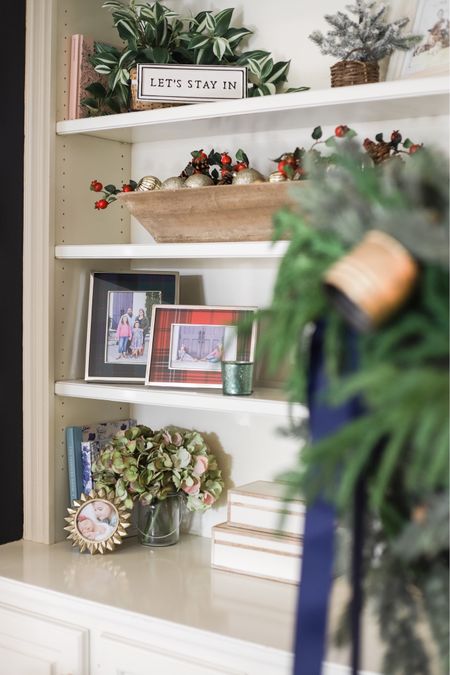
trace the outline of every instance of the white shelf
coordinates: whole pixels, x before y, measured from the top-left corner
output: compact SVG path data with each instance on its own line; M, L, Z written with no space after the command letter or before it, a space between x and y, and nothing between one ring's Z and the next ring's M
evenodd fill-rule
M130 259L171 260L189 259L193 260L200 259L278 259L283 256L287 248L287 241L273 243L269 242L243 242L176 244L157 244L153 245L133 244L122 244L110 245L106 244L84 245L60 245L55 247L55 257L59 259Z
M221 389L195 390L166 387L147 387L143 385L133 385L86 382L82 380L73 381L58 381L55 385L55 394L68 397L93 399L144 405L161 406L218 411L236 413L255 413L267 415L278 415L286 417L290 411L296 419L306 418L308 414L305 406L295 405L291 411L282 391L274 389L258 389L250 396L223 396Z
M438 77L402 80L260 97L231 101L197 104L74 120L57 122L57 133L61 135L81 134L130 143L181 138L198 133L202 136L259 131L268 131L275 128L288 129L330 124L364 122L443 115L448 113L449 103L449 86L448 77Z

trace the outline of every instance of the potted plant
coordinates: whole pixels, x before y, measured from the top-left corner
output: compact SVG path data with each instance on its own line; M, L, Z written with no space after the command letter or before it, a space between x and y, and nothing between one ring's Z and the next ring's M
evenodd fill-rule
M143 425L139 425L116 435L100 454L93 467L95 489L114 490L116 497L130 509L138 501L138 527L140 542L145 545L156 546L170 545L178 542L181 507L185 506L189 511L203 511L211 507L221 494L224 484L216 459L208 450L205 440L198 432L171 428L155 431Z
M250 73L249 97L276 93L286 80L290 62L274 62L269 51L255 50L239 54L241 42L253 32L242 26L231 26L234 9L228 8L215 13L211 11L203 11L191 18L185 19L156 0L153 4L131 1L127 4L118 0L108 0L101 6L111 11L114 25L125 45L122 49L97 42L91 61L98 73L108 77L109 90L95 83L89 87L87 103L92 114L105 109L105 103L113 102L112 111L117 112L119 108L137 110L165 106L178 105L173 103L159 103L136 101L136 65L140 63L226 65L248 66ZM287 91L302 91L308 87L301 87Z
M386 648L382 670L386 674L430 673L430 651L439 652L443 672L448 672L449 485L448 446L449 273L448 269L449 231L448 159L419 146L405 162L395 158L377 164L351 140L344 149L336 149L332 172L317 163L309 168L309 182L298 196L296 208L282 210L275 219L276 239L289 232L290 244L280 266L271 306L262 313L266 328L259 341L274 366L291 355L290 400L305 402L308 382L309 402L312 395L310 374L320 339L322 388L316 392L317 405L327 406L333 421L340 407L358 399L359 416L342 423L338 430L323 437L331 421L322 418L322 427L317 428L317 414L310 422L316 440L301 448L298 463L282 477L313 504L317 497L333 505L339 522L350 523L356 515L363 521L364 547L355 553L363 556L364 596L376 614ZM348 636L350 612L346 611L341 636ZM427 630L435 643L431 651L424 637ZM346 338L352 329L352 353ZM350 355L356 364L352 371L348 366ZM309 350L312 332L314 352ZM420 616L428 626L418 625Z
M379 61L390 54L395 50L407 51L419 41L422 37L410 35L402 36L403 29L409 21L407 17L388 23L385 18L387 7L383 4L379 4L374 0L355 0L355 4L346 6L348 14L340 11L333 15L325 15L325 19L333 28L325 35L319 31L315 31L309 36L312 41L319 46L322 54L335 56L339 61L331 67L331 87L375 82L379 82Z
M95 43L95 52L91 59L96 71L108 77L110 95L117 98L124 109L138 109L138 102L133 98L130 83L134 74L134 69L138 63L157 63L190 62L188 56L186 61L182 61L184 52L180 42L180 35L183 30L183 23L177 14L158 2L151 4L138 4L131 0L128 5L118 0L107 0L101 7L111 11L114 24L120 38L126 45L121 49L100 43Z

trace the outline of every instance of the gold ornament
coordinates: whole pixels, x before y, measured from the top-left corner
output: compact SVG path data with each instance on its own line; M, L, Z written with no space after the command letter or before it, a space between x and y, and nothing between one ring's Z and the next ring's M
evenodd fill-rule
M72 507L68 508L69 516L64 519L69 523L64 529L70 532L66 539L72 540L72 546L80 546L80 552L87 550L92 554L99 553L104 554L107 550L113 551L116 545L120 545L127 529L131 525L127 521L132 514L116 496L113 491L109 492L102 489L98 491L92 490L89 495L81 494L80 499L73 501Z
M258 183L265 182L264 176L258 171L252 168L247 168L235 173L233 177L232 184L235 185L245 185L253 183Z
M194 173L187 178L184 183L184 188L195 188L208 186L215 185L211 177L207 175L199 173L198 174Z
M273 171L269 176L269 182L274 183L283 182L287 181L287 178L282 172L278 171Z
M173 176L175 177L170 177L163 181L161 185L161 190L176 190L184 187L185 179L180 176Z
M135 191L140 191L138 192L157 190L161 188L161 181L157 177L153 176L145 176L140 179Z
M418 275L418 265L406 248L394 238L382 231L374 230L368 232L361 242L353 250L330 267L324 278L326 288L335 305L352 325L359 330L366 331L381 325L405 302L412 290Z

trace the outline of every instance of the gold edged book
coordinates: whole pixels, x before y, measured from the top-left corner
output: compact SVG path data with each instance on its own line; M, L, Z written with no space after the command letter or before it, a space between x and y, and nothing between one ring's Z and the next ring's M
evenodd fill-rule
M223 523L212 527L212 556L211 563L213 567L220 569L249 575L267 579L292 583L298 583L300 578L303 541L301 537L277 534L251 530L234 526L228 523Z
M287 502L283 499L286 491L286 485L280 482L262 481L256 481L228 491L227 514L227 519L229 523L239 527L274 533L280 533L299 537L303 534L306 509L305 503L301 499L297 499Z

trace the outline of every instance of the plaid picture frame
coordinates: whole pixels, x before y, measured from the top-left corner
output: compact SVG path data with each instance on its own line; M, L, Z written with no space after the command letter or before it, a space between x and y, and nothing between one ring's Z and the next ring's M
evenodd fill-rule
M256 341L255 307L226 307L222 306L164 305L154 305L152 310L151 337L145 380L145 385L158 386L221 388L222 384L220 362L223 358L227 360L253 361ZM251 326L250 330L244 329L244 323Z

